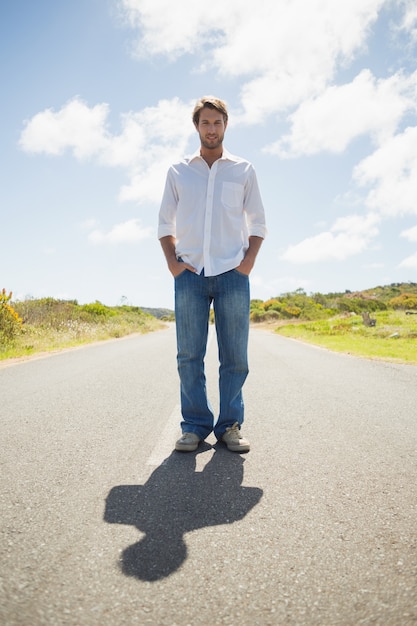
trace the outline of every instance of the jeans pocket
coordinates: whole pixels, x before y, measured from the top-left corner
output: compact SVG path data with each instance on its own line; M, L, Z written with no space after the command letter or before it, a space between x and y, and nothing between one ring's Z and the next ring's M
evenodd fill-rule
M185 275L186 275L187 271L188 273L189 271L186 267L185 269L181 271L178 275L174 277L175 282L176 281Z
M231 270L239 276L246 278L249 278L249 275L247 274L243 274L245 273L241 272L235 268L235 269Z

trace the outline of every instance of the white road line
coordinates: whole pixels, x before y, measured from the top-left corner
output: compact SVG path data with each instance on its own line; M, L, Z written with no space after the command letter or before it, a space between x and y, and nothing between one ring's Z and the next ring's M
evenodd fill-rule
M182 417L180 405L176 405L170 415L162 432L147 461L147 465L155 467L161 465L165 459L167 459L173 451L176 439L180 436L180 424ZM215 330L213 325L210 325L207 345L207 349L209 348L215 335Z
M213 339L215 336L215 327L214 325L210 325L208 334L207 349L208 350L211 344Z
M180 405L176 405L169 417L164 429L159 438L159 439L147 461L147 465L152 466L159 466L172 453L176 439L180 436L180 422L182 419Z

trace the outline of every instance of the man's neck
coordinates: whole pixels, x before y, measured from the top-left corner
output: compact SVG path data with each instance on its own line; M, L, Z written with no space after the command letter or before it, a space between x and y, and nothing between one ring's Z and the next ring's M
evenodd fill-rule
M203 147L201 147L200 153L201 157L205 160L209 167L210 167L210 169L214 162L221 158L223 153L223 148L218 149L214 150L210 150Z

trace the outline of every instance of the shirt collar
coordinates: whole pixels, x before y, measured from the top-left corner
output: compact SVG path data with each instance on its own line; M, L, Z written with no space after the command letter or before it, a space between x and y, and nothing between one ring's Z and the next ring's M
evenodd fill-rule
M223 152L222 157L218 160L228 160L237 162L239 160L238 157L237 157L233 155L224 148L223 147ZM200 154L200 149L197 149L189 158L189 162L193 161L193 160L198 158L202 158Z

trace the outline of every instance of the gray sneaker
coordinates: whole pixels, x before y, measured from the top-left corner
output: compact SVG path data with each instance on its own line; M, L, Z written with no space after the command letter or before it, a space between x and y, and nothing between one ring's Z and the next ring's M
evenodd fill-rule
M250 449L250 444L248 440L243 438L240 432L239 426L236 421L232 426L226 429L226 431L222 437L222 441L226 444L229 450L235 452L248 452Z
M200 442L200 438L195 433L189 432L185 432L177 441L175 445L175 450L185 452L190 452L196 450Z

